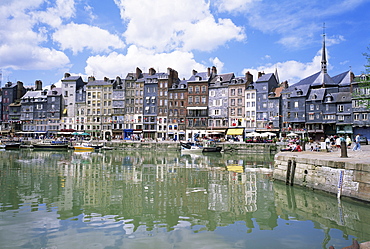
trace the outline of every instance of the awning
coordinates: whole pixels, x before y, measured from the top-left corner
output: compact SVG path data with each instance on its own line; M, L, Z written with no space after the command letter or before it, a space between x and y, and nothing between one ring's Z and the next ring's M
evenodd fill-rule
M244 131L244 130L243 128L239 129L241 128L237 128L235 129L228 129L227 133L225 134L228 135L243 135Z

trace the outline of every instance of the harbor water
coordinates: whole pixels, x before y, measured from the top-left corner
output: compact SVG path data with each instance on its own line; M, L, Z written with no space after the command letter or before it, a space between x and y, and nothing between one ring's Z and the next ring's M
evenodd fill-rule
M51 151L34 151L29 148L11 151L0 151L0 248L64 248L103 248L107 249L166 248L223 248L328 248L332 246L339 248L351 245L354 238L360 242L370 241L370 204L345 198L337 199L333 194L287 185L282 182L272 180L273 161L274 155L269 153L244 152L197 154L182 155L179 151L125 151L117 150L97 152Z

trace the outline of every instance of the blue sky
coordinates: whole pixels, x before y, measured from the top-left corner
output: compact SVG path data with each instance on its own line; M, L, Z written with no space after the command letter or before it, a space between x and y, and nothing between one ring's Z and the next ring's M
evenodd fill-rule
M2 71L2 87L6 81L21 81L28 86L33 85L36 80L42 80L44 86L60 82L65 72L86 77L93 75L98 79L105 77L113 78L117 76L125 77L127 73L134 72L137 66L145 72L152 67L159 72L166 72L168 66L178 71L181 78L189 78L193 69L199 72L206 71L207 67L217 66L218 73L234 72L238 77L249 71L256 77L258 71L274 72L277 67L280 81L287 80L292 84L320 70L323 22L325 27L329 75L333 76L350 69L357 75L364 71L365 58L362 54L370 45L370 0L295 0L162 0L0 0L0 67Z

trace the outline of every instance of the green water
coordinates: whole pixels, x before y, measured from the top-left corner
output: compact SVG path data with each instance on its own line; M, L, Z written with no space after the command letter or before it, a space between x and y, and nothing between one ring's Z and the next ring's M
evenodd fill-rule
M0 244L0 248L135 248L279 248L327 248L332 245L338 248L351 245L354 238L361 242L370 241L370 204L343 199L339 203L334 195L289 186L271 179L273 166L273 155L261 153L257 154L238 154L182 155L177 152L108 151L96 153L56 152L22 150L18 151L0 151Z

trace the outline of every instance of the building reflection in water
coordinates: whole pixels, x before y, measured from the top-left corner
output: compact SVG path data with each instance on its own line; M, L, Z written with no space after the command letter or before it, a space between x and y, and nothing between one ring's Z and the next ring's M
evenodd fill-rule
M32 153L25 151L20 154L0 152L7 159L1 162L3 168L12 168L1 179L1 186L5 186L10 179L18 188L2 194L0 200L2 212L8 209L17 209L24 202L45 203L49 209L56 208L61 220L74 219L92 223L102 220L109 220L113 222L121 222L126 235L131 234L144 226L147 231L159 229L174 230L180 224L188 224L196 231L214 231L217 227L226 226L240 221L244 222L250 233L253 229L272 230L278 226L278 219L289 220L293 219L314 221L319 229L337 228L345 231L344 234L356 234L369 237L368 232L363 232L364 220L370 225L370 218L364 215L367 205L363 204L353 204L345 202L338 206L336 198L271 181L273 162L273 155L265 154L253 154L235 155L231 154L183 155L176 152L135 152L115 151L78 153L74 152L57 153L40 151Z

